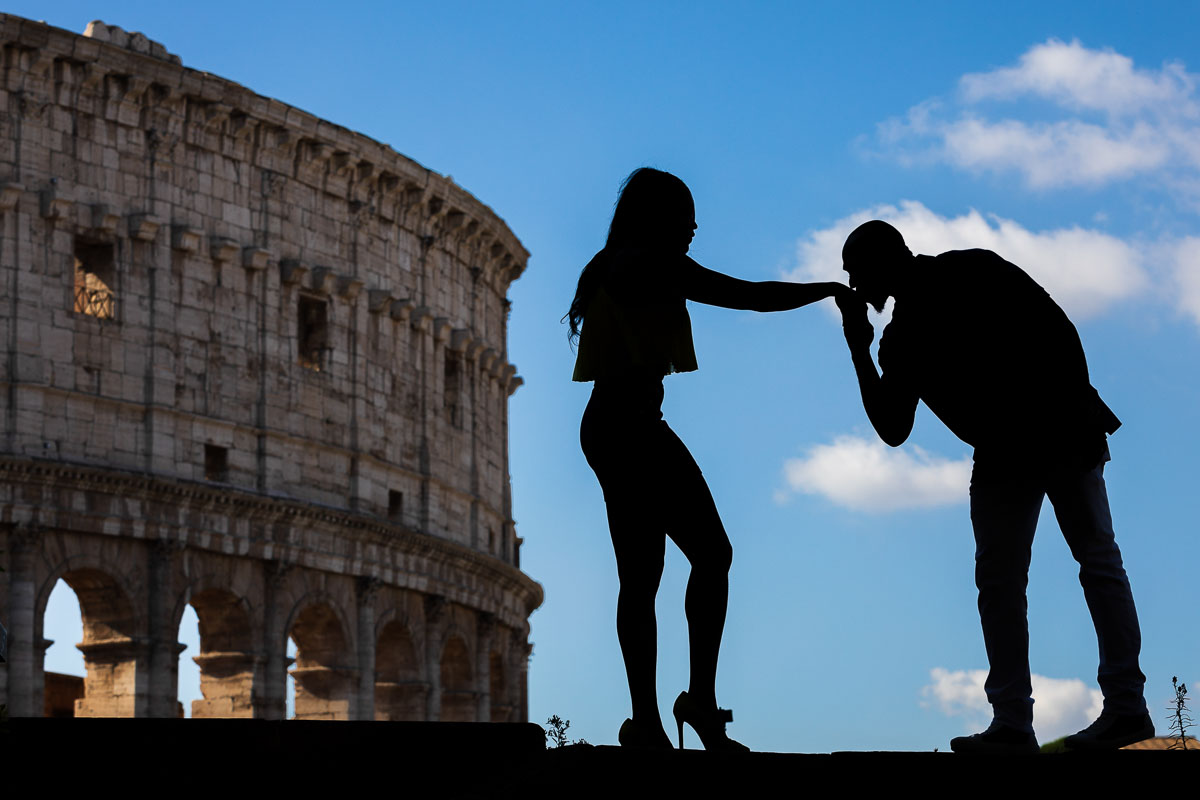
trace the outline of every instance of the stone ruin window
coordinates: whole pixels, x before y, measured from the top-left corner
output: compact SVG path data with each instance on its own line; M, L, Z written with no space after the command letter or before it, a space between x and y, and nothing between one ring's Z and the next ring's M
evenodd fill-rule
M393 522L399 522L403 514L403 493L399 491L390 490L388 496L388 519Z
M460 357L455 353L447 351L444 363L444 406L448 422L455 427L461 427L462 423L461 402L461 376L463 371Z
M205 452L204 475L206 480L217 482L228 482L228 448L205 444Z
M298 323L299 362L301 366L314 371L322 371L323 367L324 352L327 348L328 334L327 303L322 299L301 295L299 299L298 314Z
M114 245L110 243L99 243L76 240L74 248L74 279L73 312L106 320L115 319L115 270Z

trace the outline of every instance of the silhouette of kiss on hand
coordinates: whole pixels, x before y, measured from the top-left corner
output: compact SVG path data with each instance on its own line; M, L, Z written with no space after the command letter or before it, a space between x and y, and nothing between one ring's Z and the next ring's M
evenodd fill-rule
M686 255L697 227L692 196L682 180L647 167L630 174L620 192L605 246L584 268L567 319L578 350L573 380L595 383L580 427L582 449L603 490L620 583L616 624L630 688L632 714L618 732L621 745L671 749L656 703L656 598L669 536L692 565L684 603L689 628L690 684L673 705L681 749L684 723L691 724L708 750L746 750L724 732L733 715L715 704L715 676L725 618L732 549L706 482L690 453L662 418L663 376L697 369L686 301L736 309L780 312L833 296L840 312L867 417L886 444L899 447L912 431L916 406L922 401L975 452L970 494L980 618L990 667L985 690L995 716L987 731L950 742L956 752L1004 754L1035 752L1025 593L1033 537L1043 498L1049 497L1074 558L1099 642L1103 712L1094 724L1065 740L1070 749L1112 749L1153 736L1139 663L1140 632L1130 585L1114 535L1102 470L1109 457L1106 438L1121 424L1092 386L1077 330L1048 294L1018 267L987 250L954 251L934 257L912 255L899 232L883 221L866 222L849 236L842 252L850 287L836 283L745 282L702 267ZM867 317L867 303L881 310L889 297L895 299L892 319L880 340L877 370L869 349L875 333Z
M681 180L667 172L641 167L623 183L604 246L583 269L567 319L578 348L573 380L594 382L580 429L582 450L602 486L620 582L616 623L631 695L632 715L620 728L621 745L671 749L660 717L656 689L657 633L655 599L663 569L667 536L678 546L692 566L684 601L689 633L690 682L672 706L681 749L684 723L692 726L708 750L746 750L724 732L733 714L717 706L715 692L716 669L726 614L732 548L705 479L689 451L664 420L661 412L664 376L697 369L686 301L735 309L783 312L829 297L852 298L852 290L840 283L747 282L702 267L686 255L697 228L692 194Z

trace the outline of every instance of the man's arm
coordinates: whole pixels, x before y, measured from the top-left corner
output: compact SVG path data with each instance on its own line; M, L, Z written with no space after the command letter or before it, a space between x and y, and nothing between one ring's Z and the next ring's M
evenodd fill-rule
M873 328L868 320L866 303L852 295L848 297L838 296L837 302L843 316L843 329L855 369L863 404L869 419L880 438L889 446L897 447L907 439L913 427L918 398L916 394L879 374L870 354L870 347L874 333Z
M796 283L781 281L752 282L739 279L705 268L687 257L684 267L684 293L687 299L706 304L733 309L765 312L790 310L804 306L828 297L836 297L843 294L850 296L851 290L843 284L834 282L818 283Z

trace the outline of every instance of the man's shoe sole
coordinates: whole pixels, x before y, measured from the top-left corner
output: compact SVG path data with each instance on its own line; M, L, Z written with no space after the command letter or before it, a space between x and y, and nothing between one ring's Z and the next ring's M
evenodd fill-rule
M1154 732L1152 728L1148 733L1144 730L1118 739L1100 741L1088 738L1078 739L1078 735L1068 736L1063 743L1067 750L1076 751L1101 751L1118 749L1154 737Z
M954 740L951 740L951 751L958 754L973 755L1032 755L1040 753L1040 747L1036 744L1008 744L990 743L962 742L956 745Z

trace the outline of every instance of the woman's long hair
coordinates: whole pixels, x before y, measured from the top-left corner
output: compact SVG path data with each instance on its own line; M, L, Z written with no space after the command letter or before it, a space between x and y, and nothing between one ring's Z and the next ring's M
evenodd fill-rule
M599 267L607 255L624 248L651 250L661 249L670 245L670 235L675 232L671 226L680 216L681 210L691 205L692 197L690 191L681 179L667 172L647 167L633 171L622 183L609 228L605 246L582 270L573 301L565 318L569 325L569 340L573 343L578 342L580 327L587 308L598 286L601 271Z

